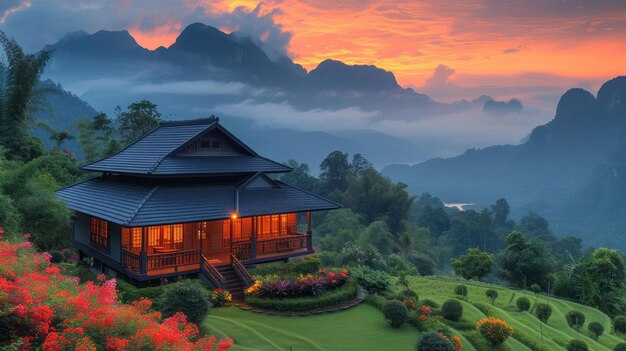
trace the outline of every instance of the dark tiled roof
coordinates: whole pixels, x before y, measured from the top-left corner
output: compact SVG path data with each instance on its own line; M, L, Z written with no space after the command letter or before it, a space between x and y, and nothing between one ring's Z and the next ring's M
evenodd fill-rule
M334 209L340 206L323 198L277 181L278 188L261 188L239 189L234 185L188 184L174 185L169 184L151 185L121 182L116 180L99 177L57 191L57 196L65 202L73 210L127 226L144 226L230 218L230 214L237 209L241 217L291 212L325 210Z
M152 173L155 175L164 175L183 174L187 175L196 174L225 174L231 173L264 172L268 173L277 172L286 172L292 169L279 163L261 157L245 156L175 156L165 158Z
M288 172L292 168L261 157L234 136L213 119L204 119L200 120L164 122L154 131L125 148L115 155L92 163L81 168L91 171L149 175L189 175L266 172ZM216 129L222 133L245 151L248 155L232 156L174 156L173 153L190 141L204 133Z

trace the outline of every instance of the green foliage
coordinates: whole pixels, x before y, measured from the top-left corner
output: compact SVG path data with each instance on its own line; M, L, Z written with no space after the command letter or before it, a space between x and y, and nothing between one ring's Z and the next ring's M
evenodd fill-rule
M172 316L177 312L183 312L187 316L189 321L196 324L200 324L205 317L210 311L211 305L209 292L203 286L196 282L191 280L185 280L180 282L170 284L165 287L164 291L159 300L159 310L165 318Z
M615 331L619 333L626 333L626 316L620 315L621 316L617 316L613 319L613 323Z
M273 275L277 275L281 277L290 276L294 276L302 274L305 275L311 273L317 273L320 269L321 266L320 259L317 255L309 255L300 260L296 259L285 263L281 262L258 265L252 270L253 274L262 276Z
M542 291L541 286L535 283L530 286L530 291L537 295Z
M352 175L351 167L348 161L348 154L338 151L334 151L325 158L320 165L320 179L323 190L328 194L334 191L338 191L343 192L347 189L349 180Z
M352 269L351 272L351 277L364 289L369 293L374 294L382 294L390 290L391 284L390 277L386 272L372 269L366 266L360 266Z
M104 113L100 113L89 120L82 119L77 122L78 134L78 142L83 153L85 163L89 163L114 152L118 150L109 150L112 146L115 130L112 125L112 121Z
M368 294L365 298L365 302L369 304L382 311L382 309L387 300L386 298L380 295L372 294Z
M521 297L516 300L516 306L517 308L520 312L524 311L528 311L530 308L531 304L530 300L526 297Z
M407 256L407 260L414 265L417 270L422 276L426 276L433 275L435 271L435 262L431 258L426 255L421 253L413 252Z
M389 273L394 275L398 275L407 274L416 275L420 274L414 265L409 262L400 256L395 254L390 254L385 257L385 264Z
M386 320L394 327L399 327L406 322L408 315L408 310L404 303L398 300L389 300L383 307L383 314Z
M485 295L490 299L492 304L494 304L498 296L498 292L496 290L492 289L489 289L485 291Z
M474 279L479 280L483 278L492 271L493 260L492 255L485 252L481 252L478 248L471 248L467 250L467 254L461 256L451 261L453 267L456 274L466 279Z
M337 257L339 265L344 266L364 266L378 270L386 270L386 265L383 256L379 253L377 249L372 246L367 246L363 247L354 243L350 243L342 248Z
M32 123L32 113L38 98L37 85L43 72L50 55L45 51L35 54L26 54L15 40L9 38L4 32L0 31L0 41L7 59L7 65L0 63L0 104L0 148L4 148L7 152L7 159L28 161L42 154L43 150L43 145L40 140L29 135L29 130Z
M319 192L320 182L316 177L312 176L310 172L309 165L305 163L298 163L295 159L291 159L286 162L286 165L292 168L292 171L284 174L280 177L280 180L286 183L299 188L312 192Z
M2 226L7 233L16 233L20 224L21 220L21 216L16 208L13 200L9 196L2 193L0 188L0 223L2 223Z
M60 250L52 250L50 252L49 250L50 257L51 255L50 261L57 264L62 262L64 261L64 257Z
M565 316L566 320L568 324L572 329L579 330L582 328L585 322L585 315L581 312L577 310L570 310Z
M613 349L613 351L626 351L626 343L618 343Z
M139 288L121 279L117 279L116 284L120 301L127 304L145 298L152 300L154 303L158 303L160 299L158 298L163 294L164 288L163 286L147 287Z
M402 183L394 183L389 178L385 177L373 168L366 168L355 181L351 181L344 195L342 203L361 216L364 224L369 225L378 221L385 221L391 233L399 233L404 230L404 226L403 222L408 218L411 206L415 198L409 195L406 189L406 184ZM385 252L387 249L380 247L381 252Z
M128 144L142 137L158 127L159 122L161 119L161 114L157 109L157 105L147 100L142 100L142 101L131 103L128 107L128 111L122 111L118 106L116 109L117 121L119 125L119 134L121 135L123 143Z
M601 336L604 332L604 328L602 324L596 321L595 321L588 323L588 329L594 336L595 340L598 340L599 336Z
M583 341L579 339L573 339L568 342L567 347L567 351L588 351L588 347L586 343Z
M343 286L334 290L327 291L317 296L297 297L280 299L262 298L255 296L246 296L246 302L251 306L274 311L290 311L294 312L301 311L308 311L316 309L340 304L351 298L355 297L358 291L358 285L350 281Z
M440 305L436 302L430 299L422 299L420 303L421 306L427 306L431 308L436 309L440 307Z
M452 346L450 342L446 340L440 335L434 332L423 332L416 346L416 351L454 351Z
M494 214L494 224L501 227L506 225L507 219L510 212L510 206L504 197L496 201L495 205L492 206L492 210Z
M548 323L547 322L550 317L552 313L552 309L549 304L542 303L538 303L535 307L535 314L538 319L544 323Z
M441 307L441 312L443 317L448 320L453 321L458 321L462 317L463 313L463 307L460 301L453 299L447 299Z
M377 248L377 250L383 254L389 254L391 251L393 239L391 232L388 229L387 225L385 221L380 220L371 223L362 234L359 240L362 246L365 247L371 246Z
M457 285L454 290L454 292L456 295L465 296L463 297L467 296L468 292L467 286L463 285Z
M510 285L517 287L525 287L527 283L536 284L547 284L549 274L553 269L553 258L545 245L539 238L535 237L527 241L521 232L515 231L508 235L506 241L507 247L501 255L499 259L502 270L501 275Z

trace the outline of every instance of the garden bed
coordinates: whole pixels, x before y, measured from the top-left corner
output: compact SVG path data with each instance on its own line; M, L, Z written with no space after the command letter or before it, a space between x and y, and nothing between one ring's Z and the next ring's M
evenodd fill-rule
M356 297L358 292L358 285L353 281L348 281L347 283L333 290L326 291L316 296L307 296L282 298L274 298L254 296L246 296L245 302L251 307L267 311L286 312L299 312L317 310L327 307L340 305Z

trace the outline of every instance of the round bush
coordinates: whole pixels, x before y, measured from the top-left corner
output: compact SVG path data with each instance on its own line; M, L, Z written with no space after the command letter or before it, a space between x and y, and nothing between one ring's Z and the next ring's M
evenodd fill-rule
M498 345L506 341L513 333L513 328L506 322L498 318L494 317L489 317L480 320L476 326L477 330L494 346Z
M626 343L620 343L616 345L613 349L613 351L626 351Z
M400 300L414 300L412 301L417 302L419 301L419 297L415 291L410 289L406 289L401 291L401 292L397 294L397 299Z
M530 300L526 297L521 297L516 300L516 306L520 312L524 311L528 311L530 308L531 304Z
M208 291L198 283L191 280L185 280L181 282L171 284L166 286L163 293L160 298L159 309L165 319L179 312L183 312L187 317L189 321L198 325L202 322L205 317L210 311L211 306L210 299L210 295Z
M463 296L467 296L468 292L468 290L466 286L464 285L457 285L454 290L455 294L458 295Z
M604 328L602 324L596 321L592 321L594 322L589 323L588 328L590 332L594 335L595 339L596 341L600 335L601 336L604 332Z
M585 322L585 315L581 312L576 310L572 310L567 313L565 317L568 324L572 329L579 330L582 328Z
M616 316L613 321L614 325L615 331L621 333L626 333L626 316Z
M60 251L56 250L52 250L48 252L51 256L50 261L52 263L57 263L55 264L61 263L64 261L64 257L62 253Z
M586 343L583 341L579 339L572 339L567 345L567 351L588 351L588 347Z
M438 333L430 332L422 333L421 337L416 346L416 351L454 351L451 343L446 340L440 335Z
M432 300L428 299L423 299L425 300L421 300L420 305L423 306L427 306L431 308L439 308L440 306L438 303Z
M399 327L407 320L408 316L408 310L406 306L401 301L397 300L389 300L383 307L383 313L386 320L394 327Z
M551 315L552 311L551 307L547 304L543 303L540 303L536 305L535 314L537 318L541 321L545 323L547 323L547 322Z
M452 321L458 321L462 317L463 313L463 307L460 301L453 299L449 299L442 304L441 310L442 316L446 319Z
M485 291L485 295L491 300L492 304L494 304L496 299L497 299L498 295L497 291L493 289L489 289Z
M537 295L538 294L542 291L541 287L537 284L533 284L530 286L530 290Z

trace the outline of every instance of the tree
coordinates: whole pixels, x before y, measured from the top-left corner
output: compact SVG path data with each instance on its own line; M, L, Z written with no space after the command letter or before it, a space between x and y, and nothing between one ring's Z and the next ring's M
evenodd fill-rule
M75 138L65 130L59 131L56 130L47 123L39 121L35 124L46 131L50 134L50 138L54 143L54 149L61 150L62 144L69 140L73 140Z
M446 231L450 228L450 219L447 213L441 208L434 208L427 204L423 209L418 216L417 221L418 226L428 228L432 236L436 238L442 235Z
M586 295L592 305L606 313L613 316L617 314L622 308L622 292L624 288L624 279L625 275L624 260L618 251L605 248L600 248L594 251L592 255L587 257L583 260L582 267L584 274L594 285L586 285L593 288L588 290Z
M479 280L483 278L492 271L493 260L492 255L485 252L481 252L478 248L471 248L467 250L467 254L452 260L451 263L456 274L466 279L474 279Z
M530 284L537 284L547 286L548 279L548 275L552 272L553 260L547 248L539 238L533 238L527 242L522 232L517 231L513 231L506 239L507 246L503 253L498 257L502 268L501 277L514 287L524 288Z
M383 221L377 221L370 224L363 233L359 240L364 247L370 245L376 248L383 254L390 254L393 240L391 235L385 222Z
M292 159L287 161L286 165L292 168L293 170L281 176L280 180L299 188L312 192L318 191L319 185L319 180L310 174L310 170L308 164L304 163L299 163Z
M365 225L369 224L376 221L385 221L393 234L397 235L404 230L404 223L408 218L411 205L415 198L410 196L406 190L406 185L402 183L394 183L388 178L383 176L373 168L369 168L364 171L362 175L355 180L351 182L344 195L343 201L343 205L347 206L360 215Z
M14 159L28 161L42 154L43 145L39 139L29 135L32 119L31 113L33 109L32 105L37 94L37 86L49 58L49 53L45 51L36 54L26 54L15 40L8 38L4 32L0 31L0 42L6 54L7 64L0 63L0 74L2 78L0 82L0 145L8 151L6 155L7 159Z
M320 179L323 189L327 195L335 191L343 192L347 189L349 177L351 176L352 172L351 166L348 161L348 154L338 151L334 151L325 158L320 165L321 174L320 175Z
M570 328L574 329L578 331L582 328L585 322L585 315L581 312L577 310L570 310L566 315L566 320Z
M109 155L117 151L119 147L114 144L118 143L114 139L115 130L112 126L112 122L105 113L99 113L90 120L81 119L77 122L78 132L78 142L84 155L84 161L88 163L92 162L101 157ZM109 150L113 146L115 150Z
M140 100L142 101L131 103L128 107L128 111L122 111L119 105L116 109L117 121L119 125L118 129L124 144L128 144L140 138L148 133L158 127L159 122L161 119L161 114L157 109L157 105L147 100Z
M602 324L596 321L592 321L594 322L589 323L588 328L590 332L594 335L594 339L597 341L600 335L601 336L604 332L604 328Z
M359 153L353 155L352 161L350 167L351 165L352 174L356 177L361 176L365 170L374 168L373 167L373 165Z
M497 300L498 295L497 291L493 289L489 289L485 291L485 295L491 300L493 306L493 303L494 305L496 298Z
M491 207L494 214L494 224L495 224L501 227L506 225L507 219L510 212L510 206L507 201L503 198L497 200L495 204Z

